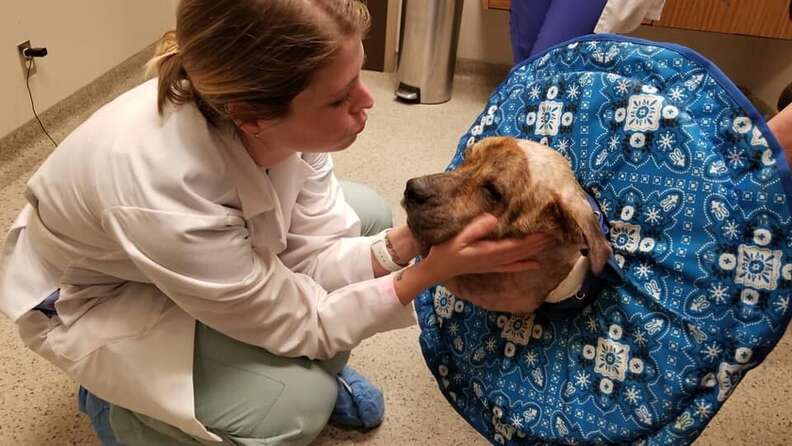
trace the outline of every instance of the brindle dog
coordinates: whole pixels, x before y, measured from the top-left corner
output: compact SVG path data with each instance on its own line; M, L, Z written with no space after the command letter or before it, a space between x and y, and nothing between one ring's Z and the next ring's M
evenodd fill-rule
M487 211L499 219L497 228L490 238L495 239L514 237L519 238L535 232L543 232L555 238L556 245L536 258L542 266L541 270L521 273L499 273L463 275L449 281L446 285L463 296L514 296L516 292L525 297L529 311L541 305L547 297L569 274L573 267L581 258L581 249L587 248L590 268L596 275L600 273L612 251L599 226L598 221L566 159L556 151L535 142L504 137L485 138L468 149L463 163L457 170L415 178L408 181L402 203L407 213L408 226L422 247L422 254L426 256L431 246L452 238L477 216Z

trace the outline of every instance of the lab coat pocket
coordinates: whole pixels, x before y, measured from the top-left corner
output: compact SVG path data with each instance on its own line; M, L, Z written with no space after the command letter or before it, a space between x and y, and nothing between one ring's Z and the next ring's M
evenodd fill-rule
M116 294L102 298L87 311L69 325L60 325L47 333L47 342L54 353L70 361L77 362L101 348L118 341L135 337L140 337L157 324L169 307L167 297L153 285L140 283L128 283L118 289Z

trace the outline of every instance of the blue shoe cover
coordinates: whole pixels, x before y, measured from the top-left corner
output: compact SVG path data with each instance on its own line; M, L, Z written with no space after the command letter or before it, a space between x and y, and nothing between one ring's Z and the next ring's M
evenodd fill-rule
M103 446L122 446L116 439L111 427L109 418L110 412L110 404L89 392L84 387L80 386L78 394L78 409L89 417L93 430Z
M384 416L384 400L382 392L366 379L350 367L346 367L337 375L338 391L336 403L330 418L330 424L340 428L367 430L375 428L382 423Z

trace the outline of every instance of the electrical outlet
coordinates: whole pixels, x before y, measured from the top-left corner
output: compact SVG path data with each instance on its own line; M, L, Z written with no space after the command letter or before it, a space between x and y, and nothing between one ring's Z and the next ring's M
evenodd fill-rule
M23 51L26 49L31 48L31 44L29 40L27 40L17 45L18 52L22 68L23 76L28 76L28 62L29 60L31 65L29 75L31 76L35 74L37 70L35 60L35 58L28 58L24 55Z

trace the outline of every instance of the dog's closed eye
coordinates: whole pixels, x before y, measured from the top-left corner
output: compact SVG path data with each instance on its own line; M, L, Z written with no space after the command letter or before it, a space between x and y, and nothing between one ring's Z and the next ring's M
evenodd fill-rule
M500 189L497 184L490 180L489 180L482 183L482 188L486 195L491 201L495 202L499 202L503 200L503 195Z

